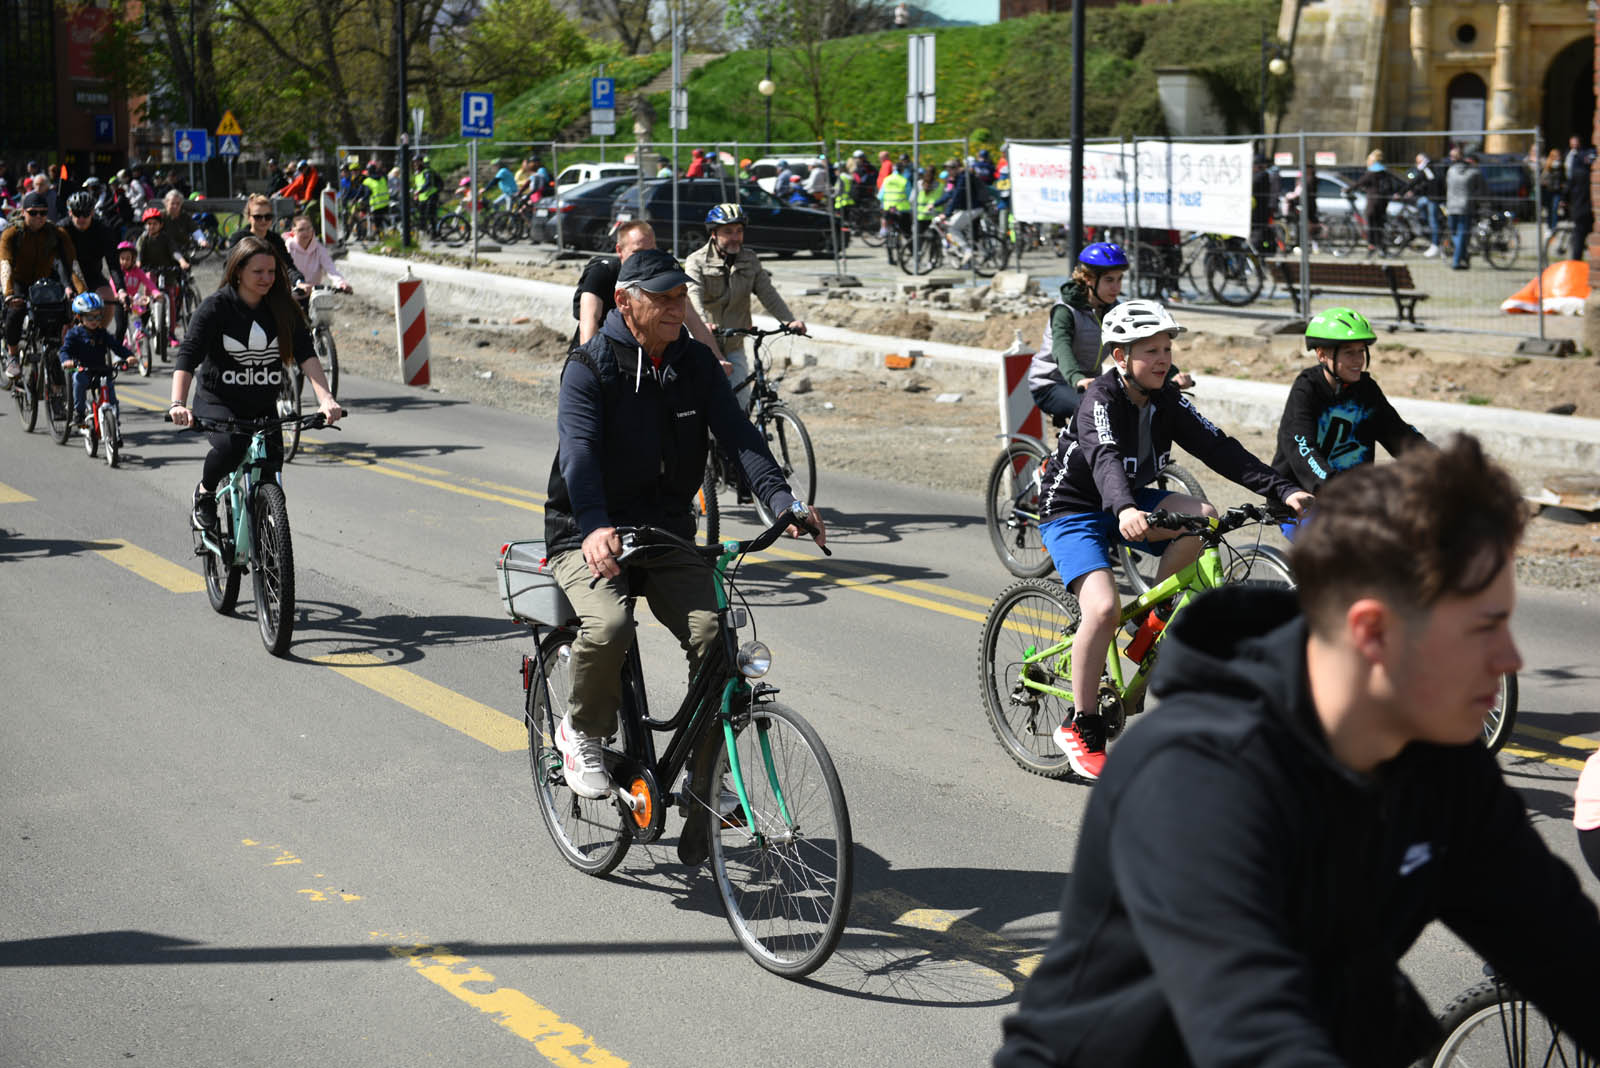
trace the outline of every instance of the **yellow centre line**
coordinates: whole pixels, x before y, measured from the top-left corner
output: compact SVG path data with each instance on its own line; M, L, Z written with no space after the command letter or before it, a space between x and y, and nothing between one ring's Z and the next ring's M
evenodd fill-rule
M852 902L852 916L870 919L877 925L906 928L942 934L948 943L973 963L1026 978L1032 974L1042 957L1041 953L1025 948L1000 935L978 926L953 913L929 907L898 890L884 888L856 896Z
M7 504L33 502L35 498L16 488L0 483L0 504Z
M328 666L341 675L502 752L511 752L526 748L527 739L522 720L490 707L367 653L344 653L315 657L314 662Z
M1582 736L1575 736L1530 725L1517 723L1514 728L1515 733L1555 743L1565 748L1591 751L1600 749L1600 741Z
M153 553L133 545L122 539L106 539L96 542L86 543L96 554L129 571L174 593L196 593L205 589L204 580L202 576Z
M333 461L360 469L478 499L496 502L518 509L543 514L544 506L525 500L519 500L501 493L487 492L440 479L416 474L399 468L390 461L366 460L337 454L322 448L312 448Z

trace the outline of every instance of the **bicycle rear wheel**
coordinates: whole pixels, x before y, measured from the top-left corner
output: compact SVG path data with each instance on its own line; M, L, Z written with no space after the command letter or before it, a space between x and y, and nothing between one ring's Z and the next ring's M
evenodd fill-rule
M252 573L258 623L264 646L273 656L282 656L288 649L293 632L295 609L295 589L292 544L285 496L277 484L269 482L258 485L254 510L255 564Z
M731 928L746 952L766 970L792 979L810 974L829 958L843 932L848 915L853 881L853 840L844 790L828 753L812 725L786 706L763 702L735 722L735 745L754 826L747 826L743 809L735 803L708 819L712 870ZM732 787L729 756L725 748L718 755L713 781Z
M1119 541L1114 551L1129 586L1137 597L1155 585L1161 556L1147 554L1134 549ZM1201 500L1206 500L1203 488L1193 474L1179 464L1168 464L1149 487L1165 493L1182 493Z
M599 877L613 871L632 845L632 831L612 798L587 799L571 791L566 782L562 757L555 745L556 727L568 711L571 691L570 655L576 632L561 627L546 634L537 647L537 668L530 680L525 707L525 722L528 729L530 769L541 816L562 858L577 870Z
M502 244L514 243L520 235L519 219L515 214L509 211L502 210L494 213L489 217L485 228L490 237Z
M465 217L459 213L451 213L444 216L439 220L436 232L439 240L451 247L458 247L466 243L470 238L470 225Z
M214 611L220 614L230 613L236 605L243 569L226 563L214 552L208 550L203 553L203 569L208 599ZM220 493L217 498L219 539L228 545L233 529L233 518L228 504L229 496Z
M69 389L56 352L45 350L42 357L44 365L42 377L44 384L42 401L54 440L60 445L66 445L72 433L72 412Z
M713 450L708 452L707 463L697 501L697 506L704 523L704 545L711 546L717 544L720 538L720 515L717 499L717 491L720 479L718 469L719 465Z
M325 373L330 393L337 397L339 378L339 370L337 349L331 329L325 325L318 325L313 332L314 348Z
M276 409L279 418L297 417L301 414L304 377L296 368L282 370L283 379L279 392ZM290 462L297 453L303 431L297 419L283 426L284 446L284 463Z
M762 430L771 451L796 497L808 505L814 504L816 499L816 467L813 447L803 422L791 409L780 403L767 408ZM756 500L756 509L763 523L770 526L776 519L764 502Z
M1259 260L1253 252L1244 247L1244 243L1241 239L1234 247L1221 247L1205 252L1204 267L1208 289L1215 300L1228 306L1244 306L1258 298L1263 285L1263 272Z
M1039 530L1039 496L1038 475L1046 459L1042 447L1029 441L1015 440L1007 444L992 466L985 496L985 521L994 550L1007 570L1021 578L1041 577L1050 573L1053 566Z
M1438 1047L1420 1063L1433 1068L1481 1068L1493 1065L1530 1066L1591 1064L1579 1047L1539 1010L1503 984L1488 980L1471 988L1446 1006L1439 1018L1445 1037Z
M857 207L851 210L848 217L854 236L870 248L878 248L882 246L884 238L881 232L882 218L881 209L875 205Z
M1053 671L1054 659L1024 664L1033 653L1053 646L1075 633L1082 616L1076 599L1057 582L1029 578L1002 591L986 614L980 639L980 688L986 715L997 739L1007 754L1024 770L1052 779L1063 779L1072 774L1066 755L1056 745L1052 734L1065 717L1071 701L1025 687L1023 677L1070 691L1070 676Z
M21 429L27 434L36 428L39 402L39 376L40 358L36 341L30 340L20 349L22 374L12 388L13 396L19 411Z
M1507 222L1501 226L1487 226L1483 235L1483 249L1485 257L1490 265L1496 269L1505 270L1514 267L1520 252L1521 241L1518 228L1514 222Z
M1518 680L1516 674L1509 673L1502 676L1495 704L1486 715L1483 726L1483 740L1491 753L1499 751L1506 743L1514 729L1518 704Z

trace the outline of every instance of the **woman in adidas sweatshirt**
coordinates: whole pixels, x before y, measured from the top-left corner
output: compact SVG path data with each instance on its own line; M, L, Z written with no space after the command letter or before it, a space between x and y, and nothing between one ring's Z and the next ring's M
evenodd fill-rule
M313 387L319 408L331 425L343 414L329 389L307 325L289 291L271 246L256 236L247 236L231 251L220 288L200 305L179 350L173 380L170 417L175 426L188 427L194 414L214 420L250 420L275 415L277 397L292 363L298 363ZM216 508L212 494L218 482L239 465L248 450L251 434L213 432L195 498L196 519L205 527L215 526ZM268 434L268 453L275 468L282 461L282 433L276 429ZM191 384L198 374L192 413L188 401Z

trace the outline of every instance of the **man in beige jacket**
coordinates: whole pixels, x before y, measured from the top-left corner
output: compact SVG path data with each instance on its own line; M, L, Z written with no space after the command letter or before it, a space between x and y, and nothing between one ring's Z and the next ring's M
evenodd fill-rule
M718 204L707 214L708 244L687 256L682 266L690 279L688 291L693 310L713 329L751 327L751 295L758 297L768 313L797 333L805 334L805 324L795 318L773 285L770 274L761 266L755 253L744 248L745 217L738 204ZM751 373L741 337L718 338L724 359L731 365L730 377L736 386ZM748 386L736 392L741 409L748 403Z

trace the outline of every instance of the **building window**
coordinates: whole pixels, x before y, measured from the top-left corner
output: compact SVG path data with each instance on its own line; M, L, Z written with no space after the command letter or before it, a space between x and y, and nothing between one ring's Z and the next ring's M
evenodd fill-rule
M0 69L6 73L0 80L0 114L6 118L0 125L0 149L33 152L52 150L56 142L54 5L48 0L7 0L0 4Z
M1453 32L1454 41L1461 47L1471 47L1477 40L1478 32L1474 24L1470 22L1464 22L1457 25Z

